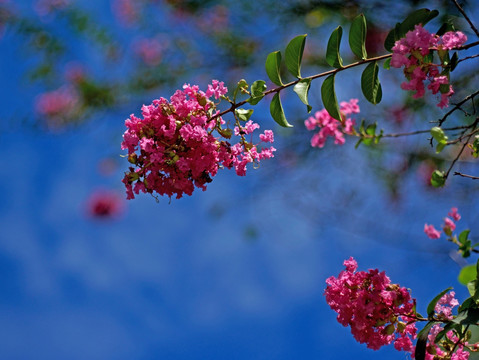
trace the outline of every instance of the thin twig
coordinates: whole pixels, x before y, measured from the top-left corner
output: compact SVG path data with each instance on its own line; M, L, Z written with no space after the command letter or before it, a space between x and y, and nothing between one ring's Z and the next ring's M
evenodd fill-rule
M468 56L457 61L457 65L458 64L463 61L471 59L478 57L479 57L479 54L474 55Z
M438 125L441 126L447 118L450 115L458 109L466 102L471 99L472 99L479 94L479 90L475 92L465 97L465 98L455 105L455 107L453 108L448 112L438 121Z
M475 180L479 180L479 177L466 174L461 173L456 171L455 173L454 171L454 175L463 177L468 178Z
M479 32L470 19L456 0L452 0L458 9L469 24L471 28L478 37L479 37Z
M447 178L450 172L454 166L455 164L462 154L467 145L468 145L469 141L474 134L475 132L475 130L468 135L467 139L464 143L461 149L458 153L454 160L452 162L449 168L445 174L444 178L448 179ZM471 127L475 127L479 121L479 117L477 117L475 122L471 125Z

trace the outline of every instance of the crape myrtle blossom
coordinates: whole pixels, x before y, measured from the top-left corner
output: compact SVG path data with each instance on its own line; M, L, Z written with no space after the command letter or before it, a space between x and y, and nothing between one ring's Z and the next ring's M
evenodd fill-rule
M272 130L267 130L261 135L257 144L247 140L259 126L250 119L243 126L237 118L233 134L239 138L235 144L232 140L233 131L227 128L222 128L225 122L218 114L217 105L211 98L218 100L228 92L222 81L213 80L206 92L201 91L198 86L186 84L168 100L164 98L153 100L153 104L142 106L142 117L137 117L132 114L125 122L127 129L123 135L122 150L128 150L128 160L132 165L123 180L127 191L127 199L131 199L140 192L163 195L181 197L185 194L191 195L196 187L206 190L206 184L210 182L220 168L235 168L237 174L241 176L246 175L246 164L251 163L258 164L261 160L273 157L274 147L266 145L274 141Z
M322 109L321 111L317 111L314 115L305 120L305 125L308 130L314 130L317 128L321 129L311 138L311 146L316 147L323 148L328 137L332 137L335 139L334 143L338 145L343 145L345 142L344 134L354 134L354 128L355 120L350 117L353 114L357 114L361 111L357 104L359 99L352 99L348 102L340 102L340 110L342 121L340 121L330 116L326 109Z
M391 282L384 272L377 270L361 271L357 272L357 263L352 257L344 262L346 270L340 272L338 277L331 277L326 280L327 286L324 293L329 306L338 313L337 319L342 325L351 327L351 332L356 340L361 343L366 343L367 347L377 351L382 346L394 343L395 348L400 351L412 352L414 348L412 342L416 337L415 314L414 310L415 302L407 289Z
M428 342L426 348L426 360L442 359L461 360L467 360L469 357L469 353L465 348L465 344L458 342L459 339L452 329L445 336L442 341L436 342L435 340L437 335L444 329L442 324L435 324L431 329L428 335ZM442 296L435 306L435 318L446 321L451 321L453 318L452 309L460 304L459 303L455 296L454 290ZM446 351L444 346L440 346L449 342L449 343L458 344L453 348L454 353L450 354L450 346L448 351Z
M440 102L436 105L441 108L447 107L449 103L449 98L454 92L452 87L449 83L449 71L440 71L440 67L445 68L444 62L444 58L446 51L463 45L468 38L461 32L447 32L442 37L435 34L431 34L420 25L416 25L414 30L407 32L404 38L397 41L392 49L393 53L390 65L397 68L404 66L404 73L408 81L401 83L401 89L415 91L413 97L418 98L423 97L425 93L424 81L428 80L430 84L426 87L434 94L440 93ZM432 50L437 50L442 64L434 64Z
M449 217L445 217L442 229L447 236L451 236L453 231L456 229L456 225L454 221L460 220L461 216L458 212L457 208L453 207L448 214ZM440 239L441 231L436 229L433 225L424 224L424 230L425 234L431 239Z

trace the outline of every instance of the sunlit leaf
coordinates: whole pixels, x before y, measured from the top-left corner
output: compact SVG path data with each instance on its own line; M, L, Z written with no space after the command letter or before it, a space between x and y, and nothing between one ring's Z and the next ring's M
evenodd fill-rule
M285 60L286 66L290 73L297 78L301 78L300 70L303 53L305 44L305 40L307 35L301 35L297 36L290 41L286 48L285 53Z
M251 96L247 101L252 105L256 105L264 96L264 91L265 91L267 87L265 81L261 80L256 80L251 86Z
M281 56L281 55L280 51L276 51L271 53L267 56L265 67L268 76L272 82L279 86L283 85L280 74Z
M295 85L293 89L300 99L307 107L307 110L308 114L311 110L313 108L309 105L308 98L309 88L310 90L311 79L302 79Z
M250 118L254 111L253 109L247 109L237 108L239 109L235 109L235 113L239 120L243 121L247 121Z

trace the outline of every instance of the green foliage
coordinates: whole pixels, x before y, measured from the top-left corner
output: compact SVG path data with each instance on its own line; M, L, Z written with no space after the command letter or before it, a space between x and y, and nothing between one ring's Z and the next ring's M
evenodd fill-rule
M396 24L395 28L390 31L387 36L385 42L384 46L387 51L391 52L395 42L405 36L407 32L414 29L415 25L422 24L423 26L428 22L437 16L440 13L436 10L431 10L424 8L415 11L408 15L408 17L402 22Z
M477 274L477 272L476 265L467 265L462 268L458 276L458 280L462 285L466 285L471 281L472 281L476 278Z
M237 84L237 85L233 93L233 102L236 102L238 92L244 93L247 91L248 85L248 84L245 79L241 79Z
M458 240L460 244L459 249L459 250L462 254L463 257L469 257L472 247L472 243L468 236L470 231L469 229L462 231L459 235Z
M428 335L430 330L434 324L439 323L436 321L429 321L422 330L418 333L415 351L415 359L418 360L424 360L426 355L426 347L428 339Z
M382 97L382 90L380 82L378 76L379 67L376 61L370 63L365 69L362 74L361 81L361 88L363 93L367 100L373 104L377 104L381 101Z
M239 109L235 109L235 114L237 118L241 121L247 121L252 115L254 111L253 109L247 109L237 108Z
M275 84L279 86L283 85L280 74L280 69L281 61L282 57L280 51L277 51L270 53L267 57L265 65L266 72L271 81Z
M391 58L389 58L385 60L383 64L383 68L387 70L391 69L390 68L390 66Z
M432 318L432 315L433 317L435 311L435 307L438 301L448 292L452 289L452 287L448 287L448 288L442 291L437 295L434 297L432 301L428 304L427 311L428 318Z
M335 74L334 74L327 77L324 81L321 88L321 95L323 104L325 108L332 117L340 121L341 121L341 117L338 103L337 98L335 92L335 84L334 86L335 78Z
M264 96L264 91L265 91L267 87L265 81L261 80L256 80L251 86L251 96L247 101L252 105L256 105Z
M286 119L282 105L280 100L279 93L276 93L273 98L270 105L270 111L271 115L273 118L280 126L285 127L292 127L292 125L288 123L287 119Z
M290 73L297 78L301 78L301 74L300 71L302 58L305 44L305 40L307 35L301 35L297 36L290 41L286 48L285 53L285 60L286 66Z
M372 145L373 144L378 144L383 134L383 130L381 130L379 134L376 134L377 124L378 123L373 123L366 126L364 120L362 120L358 132L360 136L360 138L356 144L355 147L356 148L362 143L363 143L368 146Z
M308 99L308 95L311 83L311 79L302 79L295 85L293 89L300 99L307 107L307 112L310 113L312 109L312 108L309 104Z
M437 143L436 149L436 153L440 153L447 144L448 138L440 127L434 127L432 128L431 128L430 132L434 139Z
M364 15L360 14L352 22L349 34L349 41L350 47L352 51L358 58L363 59L367 59L366 44L366 40L367 28L366 19Z
M336 68L342 68L342 59L339 53L340 44L342 36L342 29L339 25L332 33L329 39L327 46L326 60L329 65Z
M473 142L472 146L470 146L472 149L472 154L474 158L477 158L479 155L479 135L476 135L474 138L474 142Z
M431 185L435 187L443 187L445 184L446 179L445 174L443 171L436 170L432 173L431 178Z

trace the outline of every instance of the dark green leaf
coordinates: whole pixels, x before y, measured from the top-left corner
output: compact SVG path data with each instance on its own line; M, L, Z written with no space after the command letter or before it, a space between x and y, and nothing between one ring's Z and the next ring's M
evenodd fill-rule
M428 339L428 335L430 330L435 323L438 323L435 321L429 321L422 330L418 333L417 338L415 353L415 359L418 360L424 360L426 355L426 347Z
M264 96L264 94L263 94L267 87L265 81L261 80L256 80L251 86L251 96L247 101L252 105L256 105Z
M305 44L305 40L307 35L301 35L297 36L290 41L286 48L285 53L285 60L286 66L290 73L297 78L301 78L300 70L303 53Z
M470 307L458 313L457 317L452 320L453 323L464 325L476 325L479 321L479 309L475 307Z
M435 187L443 187L445 184L445 180L446 180L444 172L437 170L436 170L432 173L431 178L431 185Z
M428 318L431 318L434 314L435 310L434 310L437 303L442 297L445 294L452 289L452 287L448 287L448 288L442 291L437 295L434 298L429 304L427 308L427 312Z
M389 58L384 62L383 67L384 69L389 70L390 68L390 66L391 58Z
M451 58L449 65L450 65L450 69L451 73L456 67L458 62L458 56L456 51Z
M458 280L462 285L466 285L471 281L475 280L477 275L476 266L477 265L467 265L462 268L458 276Z
M349 34L349 41L350 47L352 51L358 58L363 59L367 59L366 45L365 47L367 29L366 20L364 15L360 14L352 22Z
M334 84L335 80L335 73L326 78L323 83L321 89L321 95L324 106L330 115L334 118L341 121L340 112L337 99L335 92L335 88Z
M283 110L279 95L277 92L274 96L270 105L270 112L273 118L280 126L285 127L292 127L292 125L288 123Z
M295 85L293 89L300 99L307 107L307 112L309 113L310 112L312 108L309 104L308 99L308 93L310 88L311 80L312 79L302 79Z
M459 235L458 239L461 244L466 244L467 239L468 241L468 236L471 230L467 229L463 231L462 231Z
M281 56L280 50L269 54L267 57L265 65L266 71L268 76L272 82L279 86L283 85L280 74Z
M376 61L369 64L363 72L361 79L361 88L364 95L369 102L376 104L380 102L382 97L382 91L380 82L378 76L379 67Z
M405 36L407 32L414 29L415 25L422 24L423 26L432 19L436 17L440 13L436 10L431 10L423 8L415 11L408 15L406 19L402 23L398 23L394 29L390 31L387 37L385 42L385 46L386 50L391 51L393 46L396 41Z
M436 33L437 35L441 36L445 34L447 32L451 31L455 31L455 28L453 24L449 21L448 21L444 23L443 23L439 29Z
M237 115L238 119L242 121L246 121L250 118L254 111L253 109L247 109L237 108L239 109L235 109L235 114Z
M329 39L327 47L326 60L329 65L333 67L340 68L342 67L342 59L339 53L340 44L342 35L342 29L339 25L332 33Z

